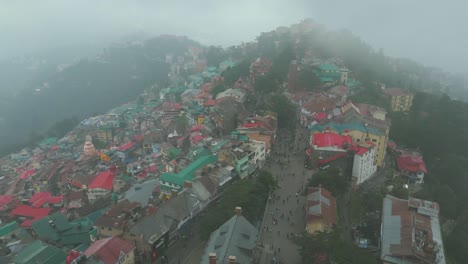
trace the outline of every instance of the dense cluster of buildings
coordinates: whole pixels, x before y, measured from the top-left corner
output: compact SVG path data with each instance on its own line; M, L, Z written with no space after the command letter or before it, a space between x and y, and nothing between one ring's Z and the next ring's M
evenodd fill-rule
M4 242L0 246L0 263L62 263L147 263L158 258L174 241L185 235L191 220L221 196L225 187L234 181L244 179L264 165L275 141L277 122L275 112L247 112L243 105L252 88L253 79L266 73L272 62L260 57L252 63L250 76L241 77L232 87L214 96L210 92L217 84L223 84L222 71L236 64L232 61L224 61L217 67L206 67L206 60L198 59L201 51L191 47L184 55L167 54L166 59L171 65L171 84L165 89L150 88L139 96L137 100L117 107L104 114L87 118L63 138L47 138L35 147L30 147L0 159L1 172L0 183L0 238ZM238 207L236 216L222 226L216 236L238 236L252 245L232 253L227 239L223 251L218 250L218 239L211 245L219 260L232 256L241 260L249 258L245 250L252 249L256 242L255 228L243 218ZM182 80L178 73L190 70L193 74ZM233 229L241 228L242 235Z
M178 239L188 235L188 227L194 218L223 195L223 190L232 182L245 179L264 166L275 142L277 127L276 113L267 112L248 112L243 105L252 93L255 80L271 71L272 61L264 57L254 60L250 67L249 76L241 76L233 86L213 96L212 89L225 81L220 73L236 64L231 60L222 61L218 67L209 67L200 47L190 47L184 54L166 54L166 62L171 65L170 85L162 89L151 87L135 100L115 108L104 114L87 118L63 138L47 138L34 147L30 147L0 159L0 263L32 264L81 263L151 263ZM409 184L423 184L427 168L420 153L397 147L389 138L391 122L383 108L372 105L353 103L348 99L353 89L361 84L339 60L318 61L306 53L305 58L290 63L286 94L298 108L301 125L310 130L310 140L305 152L307 166L324 170L330 167L351 168L353 187L358 187L372 177L391 160L386 157L388 147L395 154L398 173ZM439 208L437 203L411 198L406 200L388 196L384 200L382 213L381 258L385 263L445 263L438 214ZM253 263L252 252L256 248L259 231L242 216L242 208L236 207L233 216L210 235L201 263ZM308 188L305 210L306 230L309 234L331 231L338 223L336 198L322 186ZM389 88L382 91L388 96L392 112L406 112L412 107L413 94L398 88ZM306 91L299 87L297 77L304 66L313 66L313 71L322 85L321 89ZM291 31L311 30L315 25L307 22L291 27Z
M402 178L406 188L410 185L417 187L424 182L424 177L428 171L421 153L417 150L412 150L401 147L389 139L391 121L385 109L377 106L352 102L349 98L355 89L361 85L359 81L352 79L352 72L346 69L340 61L320 61L308 57L291 61L287 83L289 99L299 107L300 124L310 130L310 143L306 151L305 167L326 170L331 167L339 168L341 172L351 171L353 189L357 192L362 184L387 167L395 167L391 176ZM388 195L383 202L380 241L381 252L380 257L385 264L436 263L445 263L445 258L439 218L439 205L434 202L413 198L401 199ZM336 198L322 186L308 187L305 211L306 223L306 230L310 235L319 232L329 232L338 224ZM393 112L410 112L414 97L412 93L400 88L386 88L382 85L382 96L388 99L389 110ZM320 89L308 89L298 84L298 75L306 68L312 68L321 85ZM367 240L356 239L358 247L367 247Z

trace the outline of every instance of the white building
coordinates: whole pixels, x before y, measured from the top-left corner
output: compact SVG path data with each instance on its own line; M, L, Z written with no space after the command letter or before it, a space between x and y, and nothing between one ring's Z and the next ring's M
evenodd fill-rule
M216 96L216 99L224 98L225 97L229 97L234 98L237 102L242 103L246 100L245 99L246 94L243 90L239 89L236 89L230 88L220 93Z
M371 177L375 174L377 170L377 166L374 162L376 153L376 148L374 144L368 142L363 144L359 144L359 150L355 153L353 165L352 176L355 181L355 185L359 185Z
M254 156L252 160L251 161L257 168L261 169L263 166L266 160L266 149L265 142L254 140L249 140L249 142L244 144L250 149L250 150L254 152Z

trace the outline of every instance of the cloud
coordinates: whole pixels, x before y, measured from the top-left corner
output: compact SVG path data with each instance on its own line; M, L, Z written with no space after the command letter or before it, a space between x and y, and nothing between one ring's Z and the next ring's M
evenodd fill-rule
M186 35L205 44L230 45L252 40L261 32L272 30L278 26L295 23L306 17L310 17L332 29L348 28L376 48L383 48L387 54L412 58L424 63L443 67L452 70L467 68L468 56L464 48L468 44L467 33L467 19L464 14L468 4L455 0L451 4L441 1L403 0L382 1L370 0L343 1L333 0L225 0L221 1L209 0L164 0L142 0L138 1L120 0L50 0L33 1L19 0L11 1L0 1L0 30L2 37L0 44L0 57L39 50L56 46L114 39L138 31L143 31L151 35L166 33Z

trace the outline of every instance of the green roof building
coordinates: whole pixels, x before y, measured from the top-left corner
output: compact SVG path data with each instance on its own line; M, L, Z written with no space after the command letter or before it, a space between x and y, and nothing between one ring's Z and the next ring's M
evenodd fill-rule
M5 236L13 232L19 228L19 226L17 222L15 221L8 223L2 226L0 226L0 239Z
M213 155L204 156L199 158L193 162L176 174L171 172L163 173L160 178L161 184L161 192L167 194L171 194L172 191L176 191L178 192L182 190L183 186L186 181L192 181L195 175L195 172L203 167L208 164L213 163L217 161L217 156Z
M328 64L324 63L326 64L321 64L313 71L318 78L319 78L322 83L346 83L348 76L348 69L342 68L340 68L333 64Z
M57 248L37 240L26 247L17 254L13 259L14 263L19 264L35 264L39 263L44 264L56 264L65 263L66 258L68 253Z
M203 256L201 263L209 263L209 254L216 253L216 263L223 264L228 264L230 256L236 256L236 263L242 263L244 264L253 263L252 251L256 247L256 243L258 236L258 230L241 215L241 208L237 207L236 210L236 215L226 222L218 229L212 233L209 240Z
M175 147L170 147L172 148L169 148L168 152L168 156L170 160L172 160L179 156L182 152L181 150Z
M41 219L33 223L32 228L37 235L39 239L46 241L50 241L57 245L67 247L73 247L85 243L90 243L90 235L95 233L95 229L93 223L90 221L83 221L70 223L61 213L57 213Z

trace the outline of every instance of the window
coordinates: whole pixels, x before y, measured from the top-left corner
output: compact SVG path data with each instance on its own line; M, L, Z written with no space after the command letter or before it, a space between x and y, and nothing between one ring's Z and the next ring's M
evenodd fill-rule
M373 141L374 143L378 141L376 139L372 139L372 143Z
M109 227L108 230L109 231L111 231L113 229Z

